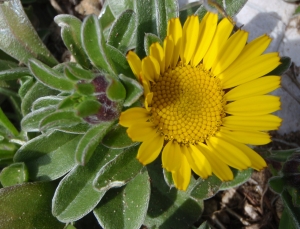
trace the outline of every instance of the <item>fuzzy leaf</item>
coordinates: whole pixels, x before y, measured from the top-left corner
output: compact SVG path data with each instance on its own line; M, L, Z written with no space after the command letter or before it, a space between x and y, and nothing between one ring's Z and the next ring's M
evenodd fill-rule
M108 55L111 61L110 62L111 65L113 66L114 72L117 75L121 74L121 73L135 79L136 78L133 73L128 63L126 58L123 53L113 46L107 45L107 47Z
M190 195L190 188L185 192L179 191L175 188L170 189L170 187L165 183L164 178L162 172L161 162L161 158L159 158L154 162L153 162L147 166L148 172L150 176L151 182L151 193L149 205L146 219L144 223L148 228L155 228L166 229L175 228L186 229L190 228L201 215L203 207L203 201L195 199ZM193 178L191 182L193 184Z
M56 111L56 107L50 106L51 107L43 108L39 109L32 112L24 116L24 117L21 122L21 126L23 131L30 132L39 132L40 130L40 124L41 120L45 118L46 116L51 114Z
M287 190L285 190L281 195L283 203L283 205L287 214L288 214L295 229L296 228L300 228L300 209L299 207L295 207L292 202L292 199Z
M61 74L57 71L51 68L37 60L31 59L29 62L29 67L32 73L40 82L53 89L64 91L68 92L73 91L74 87L73 83L68 79L64 78L62 74Z
M155 0L157 20L157 27L158 35L162 41L163 40L164 40L167 34L167 27L168 21L172 18L178 17L178 8L179 8L177 0L162 0L164 1L159 0Z
M84 19L83 24L81 30L81 34L82 44L84 49L92 64L100 70L103 70L109 73L113 73L113 71L109 63L110 61L107 56L106 44L101 28L101 26L95 15L90 15Z
M99 22L104 33L109 30L109 29L115 20L115 17L110 8L109 4L110 0L106 1L105 1L103 6L102 7L101 12L99 16Z
M290 57L281 57L280 60L281 64L272 71L266 75L278 75L280 76L287 71L290 67L292 62Z
M124 106L128 107L135 103L143 94L143 88L140 83L135 80L125 76L126 75L121 74L119 77L123 84L126 90L126 97L124 101Z
M66 66L65 71L65 75L69 77L71 77L71 75L74 79L81 80L91 80L95 78L94 74L90 71L85 70L70 64Z
M13 135L15 136L19 135L19 133L15 126L12 123L5 114L0 107L0 125L2 126Z
M135 145L139 143L135 142L134 142L129 138L127 133L126 132L127 128L125 128L121 126L118 124L116 124L104 137L102 140L102 144L107 147L109 148L116 149L121 149L130 147Z
M158 31L157 30L156 22L157 18L156 19L155 5L155 1L151 0L152 1L146 0L141 0L137 1L134 1L134 11L136 12L137 28L136 32L137 32L136 52L140 58L142 58L146 55L144 47L144 40L145 34L150 33L157 35Z
M64 97L56 96L47 96L39 98L37 100L33 102L32 106L32 110L34 111L38 110L42 108L57 107L60 102L61 102Z
M36 58L45 63L51 67L58 63L43 43L39 38L35 30L28 19L25 13L19 0L12 0L8 1L0 2L0 46L2 50L21 62L27 64L30 58Z
M243 7L246 4L247 0L238 0L240 1L232 0L215 0L219 5L220 6L225 10L228 15L232 17L236 15ZM217 7L213 5L212 5L215 9Z
M78 164L83 165L87 164L94 152L97 147L112 125L112 122L103 122L99 124L95 126L94 126L87 131L81 139L77 146L75 156L76 154L76 160Z
M64 43L75 59L81 66L87 69L90 67L90 63L82 47L81 38L81 26L82 22L77 18L75 16L69 15L64 15L62 14L55 17L54 20L61 28L61 35Z
M16 68L10 69L2 71L0 71L0 80L16 80L25 76L30 76L31 74L28 68L22 67L18 67Z
M218 192L220 187L222 183L215 175L213 175L204 180L200 178L199 177L195 186L194 186L192 191L191 192L191 196L199 200L204 200L209 198L213 196Z
M93 184L96 189L100 191L106 191L114 187L120 187L124 185L136 176L141 170L144 166L136 159L137 151L138 147L132 147L131 148L127 148L124 152L108 163L101 169L94 180Z
M82 123L82 119L75 115L74 111L69 111L59 110L57 111L52 113L48 115L43 119L41 120L39 128L42 130L44 130L55 129L56 127L63 126L72 126L80 123L81 121Z
M226 182L223 182L220 187L220 190L225 190L239 186L246 182L250 179L253 170L249 168L250 169L248 169L241 171L240 171L236 169L232 169L234 175L234 179L230 181Z
M58 178L62 176L72 169L76 164L74 159L75 155L75 150L78 142L83 135L78 135L65 133L57 131L54 131L48 135L44 134L37 137L29 141L19 149L15 155L14 160L16 162L25 162L28 168L30 178L36 180L53 180Z
M123 151L119 150L114 150L101 146L99 146L96 150L91 159L85 166L78 165L65 177L60 182L53 198L52 205L52 211L53 215L57 217L60 221L65 222L69 222L77 220L81 218L85 215L92 211L99 202L105 193L104 191L100 192L95 190L92 184L95 178L98 171L107 163L111 160L117 155Z
M125 229L139 229L144 221L146 214L148 206L150 195L150 188L149 177L146 171L139 174L125 186L121 188L110 189L105 195L98 205L94 210L94 214L98 220L99 223L103 228L110 229L120 228ZM112 215L113 215L119 216L117 221Z
M27 92L24 97L22 101L21 107L23 115L24 115L28 114L31 110L31 109L33 102L39 98L46 96L55 95L59 94L58 93L58 91L52 89L38 82L36 82ZM25 88L24 89L25 91Z
M22 78L19 81L21 86L20 87L18 93L21 99L23 99L26 94L29 90L34 84L34 78L29 76L26 76Z
M80 117L87 117L87 116L95 114L100 110L101 106L100 102L99 102L93 98L94 99L86 99L79 104L76 108L76 114Z
M15 185L23 183L27 181L28 181L28 171L26 165L22 162L20 163L15 163L8 166L3 169L0 174L0 180L3 187L6 187Z
M9 187L0 189L0 224L2 229L15 229L19 228L26 229L38 228L49 229L63 229L65 225L57 220L51 213L51 200L53 196L56 186L56 184L52 182L38 182L34 183L28 183Z
M286 184L284 180L283 181L282 177L276 176L275 177L271 177L268 181L268 184L271 189L275 192L279 194L283 192L284 189Z
M145 33L144 43L145 51L148 56L150 53L150 48L151 44L156 43L154 42L159 42L163 47L162 42L162 40L157 36L153 34L149 33L147 33L146 35Z
M124 100L126 96L126 92L125 88L122 83L121 83L119 79L113 77L109 78L108 77L106 78L110 81L106 91L107 95L108 98L113 101L119 101L119 102Z
M131 10L127 10L123 12L113 24L109 33L107 43L121 51L123 53L125 53L130 49L133 42L136 38L136 32L135 34L136 27L135 12Z

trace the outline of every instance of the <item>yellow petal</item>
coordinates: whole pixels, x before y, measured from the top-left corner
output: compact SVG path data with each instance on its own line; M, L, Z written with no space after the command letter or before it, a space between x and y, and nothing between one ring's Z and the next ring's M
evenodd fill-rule
M150 47L150 56L154 57L156 59L160 66L160 73L163 74L165 70L165 60L164 51L160 44L157 42L153 43Z
M181 54L180 53L181 60L184 64L188 64L194 54L196 48L199 32L199 20L197 15L192 15L187 18L183 27L183 31Z
M280 63L280 58L277 53L269 53L260 56L242 64L238 64L238 65L234 63L228 67L225 71L218 75L218 76L223 84L223 88L229 88L248 82L258 78L265 75L270 72L277 67Z
M182 27L179 18L173 18L169 20L168 23L167 35L169 35L172 37L174 44L174 48L173 55L171 63L171 67L174 68L178 62L180 52L182 43Z
M138 58L137 54L132 51L129 51L126 57L130 67L132 71L138 80L139 80L139 74L142 69L141 66L141 61L139 57Z
M225 163L232 167L233 167L240 170L245 169L251 166L251 162L247 156L240 150L235 146L231 144L227 141L220 137L221 136L223 136L219 133L218 132L219 136L217 136L211 137L206 141L209 147L213 148L216 151L215 155Z
M197 44L195 53L193 57L192 58L191 63L193 66L197 66L203 58L212 42L214 34L215 34L217 26L218 18L218 14L214 13L208 12L203 18L200 24L199 33L198 44Z
M163 168L164 168L168 171L175 171L179 169L181 165L182 158L183 156L180 147L177 142L169 141L164 148L162 154L162 162Z
M278 129L282 121L282 119L274 115L263 115L259 116L228 116L222 119L222 125L232 130L243 130L256 131L254 130L260 131L258 130L263 131L274 130Z
M127 132L128 136L133 140L131 141L137 141L142 142L154 137L154 135L156 135L158 134L156 129L153 123L151 122L136 122L136 123L128 128L126 132Z
M192 145L188 146L190 147L183 146L184 153L193 171L203 179L205 179L212 174L212 171L211 166L208 160L207 159L196 146Z
M152 82L154 82L158 80L159 79L160 71L160 67L158 62L155 58L151 56L146 56L142 61L142 70L144 75L146 79Z
M144 165L146 165L154 161L158 156L163 146L164 141L164 137L157 133L154 138L151 138L146 141L143 142L139 148L137 156L137 159Z
M226 43L227 40L230 35L233 28L233 24L226 18L224 18L218 25L212 42L203 60L203 64L205 68L205 69L209 70L212 66L217 56L223 48Z
M255 131L249 131L233 130L231 131L225 128L221 128L220 132L222 133L229 138L241 143L255 145L262 145L267 144L272 141L269 134L265 132Z
M235 63L237 65L247 62L261 55L267 48L271 42L272 39L267 35L265 34L259 37L258 37L246 45L242 52L241 53L236 60Z
M217 75L224 71L229 65L233 63L233 62L239 55L245 46L248 36L248 32L242 31L244 30L239 30L230 37L226 42L223 49L222 50L216 58L212 66L212 74Z
M214 150L206 145L205 145L201 143L195 146L203 153L203 155L206 157L210 164L212 169L212 172L222 181L228 181L233 179L233 174L231 170L228 166L227 164L226 164L216 156Z
M120 125L125 126L123 127L128 127L136 123L137 122L146 122L149 118L149 113L146 109L139 107L133 107L135 108L131 108L121 113L119 120Z
M261 95L259 96L255 96L237 100L226 105L225 108L226 113L234 115L245 116L250 116L263 115L274 112L280 109L280 98L276 96L266 95Z
M151 110L151 106L150 108L152 102L153 96L153 92L151 92L147 94L145 98L145 107L147 111L150 111Z
M267 77L262 77L252 81L245 83L234 88L224 95L226 101L230 101L249 97L259 95L263 95L268 93L280 87L280 81L281 77L277 76L265 76Z
M181 165L181 167L177 170L173 172L172 171L172 176L175 186L177 189L185 191L187 188L190 182L191 176L191 169L189 164L185 156L183 154Z
M235 141L231 139L226 137L226 141L230 142L230 143L235 145L238 148L245 153L250 160L251 162L251 167L257 170L260 170L266 167L267 167L265 160L257 153L253 150L244 144L236 142Z
M171 36L167 36L164 40L164 47L165 63L165 70L167 70L170 66L171 63L174 50L174 45L173 38Z
M146 97L149 92L150 94L150 90L151 90L149 82L147 80L143 79L143 76L141 79L144 90L144 96Z

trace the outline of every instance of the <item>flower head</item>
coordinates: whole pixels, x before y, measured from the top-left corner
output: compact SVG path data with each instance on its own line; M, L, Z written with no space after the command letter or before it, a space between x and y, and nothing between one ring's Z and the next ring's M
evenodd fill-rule
M172 173L175 186L179 189L186 190L190 181L191 170L204 179L213 173L223 181L233 180L233 175L229 166L241 170L251 167L257 170L264 168L266 164L263 158L245 144L257 145L270 143L270 136L266 131L278 128L281 122L280 118L271 114L280 108L280 102L278 97L267 94L280 86L280 76L264 76L280 64L278 53L263 54L271 40L268 36L264 35L247 44L248 33L242 30L232 33L233 25L226 17L219 22L217 14L208 12L200 23L197 16L189 16L182 27L178 18L171 19L168 23L168 30L162 46L158 43L153 43L150 47L150 54L141 60L134 52L130 51L127 56L128 61L133 72L144 87L144 107L137 107L131 108L122 113L120 117L120 124L125 127L130 138L134 141L142 142L138 150L137 159L144 165L148 164L155 160L162 150L162 164L164 168Z

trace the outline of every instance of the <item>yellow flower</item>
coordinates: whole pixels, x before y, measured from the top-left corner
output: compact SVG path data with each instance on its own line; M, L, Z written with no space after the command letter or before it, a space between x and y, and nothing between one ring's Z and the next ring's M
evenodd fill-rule
M140 107L131 108L122 113L120 117L120 124L125 127L130 138L134 141L142 142L138 150L137 159L144 165L148 164L155 160L162 150L162 167L171 172L176 187L181 190L186 190L190 181L191 170L204 179L213 173L223 181L233 180L233 175L229 166L241 170L251 167L257 170L263 169L266 165L264 159L245 144L258 145L270 143L270 137L267 131L277 129L280 125L282 119L269 113L280 109L280 101L278 97L267 94L280 86L280 76L264 76L280 64L278 53L263 54L271 40L268 36L264 35L247 44L248 33L240 30L232 34L233 25L226 17L219 22L217 14L207 13L200 23L197 16L189 16L182 27L178 18L171 19L168 23L167 37L163 41L163 48L159 43L155 43L150 46L149 55L141 60L134 52L130 51L127 56L128 62L133 72L144 87L144 108Z

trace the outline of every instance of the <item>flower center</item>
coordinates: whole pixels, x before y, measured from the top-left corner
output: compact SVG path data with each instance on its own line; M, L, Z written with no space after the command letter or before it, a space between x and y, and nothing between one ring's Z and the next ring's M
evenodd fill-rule
M203 141L216 133L222 123L222 119L225 115L224 108L226 102L223 97L224 93L221 88L219 79L213 76L210 72L205 70L201 64L196 67L188 66L182 66L180 64L174 69L170 69L164 73L152 87L153 94L151 114L151 120L158 128L161 133L165 136L165 140L175 140L181 144L194 144Z

